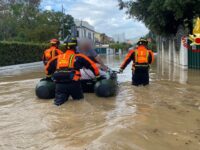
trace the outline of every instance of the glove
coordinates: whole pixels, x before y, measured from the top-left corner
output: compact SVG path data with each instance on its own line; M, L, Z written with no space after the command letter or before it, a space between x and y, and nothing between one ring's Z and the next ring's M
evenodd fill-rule
M120 68L119 71L119 73L123 73L123 69Z
M45 80L50 81L48 80L52 80L51 76L46 76Z
M108 72L110 70L109 67L105 66L104 68L103 66L103 70L106 72Z
M100 81L101 80L101 76L96 76L95 81Z

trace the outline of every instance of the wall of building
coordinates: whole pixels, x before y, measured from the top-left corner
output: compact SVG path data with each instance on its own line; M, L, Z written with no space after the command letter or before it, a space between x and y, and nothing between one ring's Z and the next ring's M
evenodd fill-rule
M177 42L177 39L174 37L168 38L168 39L160 37L158 37L157 40L158 58L160 61L167 62L170 64L172 63L181 67L181 68L188 69L188 49L182 45L184 45L184 44L182 40L179 41L181 42ZM180 43L180 45L177 44Z
M81 28L77 28L78 34L77 36L79 37L77 38L84 39L86 38L91 40L94 41L95 40L94 35L94 31L89 30L83 27Z
M115 54L115 50L109 47L109 45L105 44L103 45L96 45L96 48L95 49L98 54L103 54L110 55L114 55Z
M100 44L101 42L101 33L95 32L95 42L96 44Z
M84 39L86 38L92 40L94 43L95 39L95 28L89 24L89 23L85 21L75 20L75 22L77 29L77 35L79 39Z

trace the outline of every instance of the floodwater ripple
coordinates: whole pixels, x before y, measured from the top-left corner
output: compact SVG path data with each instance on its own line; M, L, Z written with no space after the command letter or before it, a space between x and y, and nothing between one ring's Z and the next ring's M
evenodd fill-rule
M199 117L200 111L200 71L191 70L187 71L181 69L167 64L161 64L159 60L151 69L151 85L144 87L133 87L131 84L131 71L130 66L124 73L119 75L119 91L117 96L108 99L96 97L94 94L85 94L85 99L81 101L74 101L70 100L65 104L60 107L53 106L53 100L39 100L35 95L35 87L39 80L43 75L43 70L39 67L33 67L29 70L24 67L16 67L22 69L15 74L3 73L0 78L0 149L5 150L86 150L175 150L179 149L184 150L199 150L200 142L200 121ZM117 68L122 60L121 56L107 56L105 59L111 68ZM25 73L22 68L26 69Z

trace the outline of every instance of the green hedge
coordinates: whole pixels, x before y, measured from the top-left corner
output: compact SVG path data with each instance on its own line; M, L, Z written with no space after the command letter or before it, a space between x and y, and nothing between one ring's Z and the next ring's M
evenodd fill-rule
M18 64L29 63L34 62L41 61L42 55L44 51L48 46L48 44L38 44L28 43L10 42L0 42L0 66L5 66Z

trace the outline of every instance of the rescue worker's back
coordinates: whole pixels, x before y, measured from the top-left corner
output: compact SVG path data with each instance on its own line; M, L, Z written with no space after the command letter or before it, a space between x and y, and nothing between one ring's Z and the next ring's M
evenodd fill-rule
M50 41L51 47L48 49L46 49L42 57L42 58L44 65L47 65L48 62L55 57L61 54L63 54L63 52L59 49L58 48L58 47L60 43L57 39L53 39L51 40Z
M91 69L96 76L97 77L99 77L99 70L95 63L92 61L86 56L82 54L76 54L76 48L77 42L76 40L72 40L72 41L68 43L68 50L63 54L56 57L49 62L46 67L46 71L47 77L49 76L53 76L53 78L56 83L56 92L55 105L61 105L67 101L70 95L73 99L78 100L84 98L83 93L81 86L80 79L81 76L80 71L83 67Z
M132 68L133 72L132 79L132 84L137 86L140 85L145 85L149 84L149 70L150 64L152 64L154 60L154 55L152 51L147 49L147 44L149 43L145 40L141 39L140 40L138 43L138 47L134 50L129 51L129 52L125 59L120 68L120 72L124 72L123 71L131 61L133 61L133 65Z
M96 76L99 76L99 70L94 62L92 61L86 56L82 54L77 54L73 51L75 50L67 50L67 52L63 54L56 57L50 61L46 67L46 71L47 75L51 75L54 74L53 77L56 82L62 82L79 81L81 76L80 73L80 69L84 67L91 69Z

